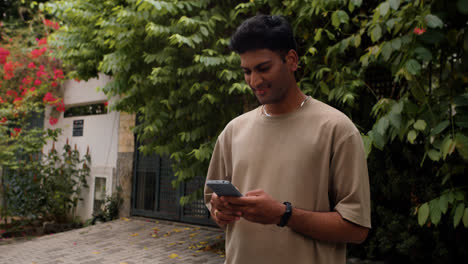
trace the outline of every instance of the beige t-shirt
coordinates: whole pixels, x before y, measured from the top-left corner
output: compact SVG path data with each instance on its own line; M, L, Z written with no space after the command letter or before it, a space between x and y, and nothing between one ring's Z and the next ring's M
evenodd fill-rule
M218 138L212 157L208 172L207 179L220 179L229 180L243 193L256 189L262 189L279 202L288 201L295 207L310 211L321 212L337 211L343 218L362 226L370 228L370 196L368 174L363 143L359 132L351 121L341 112L315 99L306 101L303 107L291 113L279 116L267 117L262 114L260 107L236 118L229 123ZM271 264L278 263L331 263L336 264L345 263L346 253L346 244L313 240L288 228L254 223L242 219L229 225L226 230L226 264L266 263ZM205 201L208 207L212 191L205 186Z

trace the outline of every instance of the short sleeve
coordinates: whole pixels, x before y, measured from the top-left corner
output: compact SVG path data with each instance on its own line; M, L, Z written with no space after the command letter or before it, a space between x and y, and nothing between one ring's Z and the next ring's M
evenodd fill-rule
M225 135L224 130L218 138L213 151L208 170L206 180L230 180L231 178L229 167L227 161L230 155L228 151L229 147L225 139ZM204 191L204 201L208 209L211 210L210 199L211 201L212 190L208 188L205 182Z
M370 192L368 171L363 142L358 130L350 135L345 137L334 146L331 162L332 190L332 201L335 206L334 210L338 212L343 218L358 225L369 228L371 227L370 206Z

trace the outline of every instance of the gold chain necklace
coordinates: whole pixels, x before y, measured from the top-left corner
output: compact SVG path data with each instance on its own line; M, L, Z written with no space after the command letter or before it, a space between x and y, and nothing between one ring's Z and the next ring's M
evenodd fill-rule
M273 116L271 114L267 113L266 108L265 110L265 105L262 105L262 111L265 116L269 117ZM306 98L301 102L303 103L301 103L299 108L302 108L305 103L311 96L306 96Z

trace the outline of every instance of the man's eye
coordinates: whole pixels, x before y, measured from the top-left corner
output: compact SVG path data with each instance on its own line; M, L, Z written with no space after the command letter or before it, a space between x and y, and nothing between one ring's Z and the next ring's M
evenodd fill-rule
M269 70L269 67L265 67L267 68L259 68L258 71L261 72L265 72Z
M251 72L247 70L245 70L242 72L246 75L250 75Z

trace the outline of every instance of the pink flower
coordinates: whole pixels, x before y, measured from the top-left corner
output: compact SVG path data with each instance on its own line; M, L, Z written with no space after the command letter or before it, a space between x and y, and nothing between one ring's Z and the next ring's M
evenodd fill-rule
M58 121L58 119L53 117L50 117L49 120L50 125L55 125Z
M105 103L104 101L104 106L107 107L108 105L108 101L106 101Z
M56 108L57 111L60 112L65 112L65 106L63 100L61 100L55 104Z
M59 79L64 79L63 71L60 69L55 69L54 72L54 80Z
M40 71L44 71L45 70L45 66L44 65L40 65L39 68Z
M22 82L24 85L28 85L32 83L32 78L28 76L22 79Z
M15 137L18 136L21 131L21 128L14 128L14 132L11 132L10 135L11 137Z
M421 35L426 32L426 29L422 28L415 27L413 32L415 33L413 34L420 35Z
M37 58L41 56L46 52L47 48L45 47L44 47L40 49L36 49L32 50L31 54L32 58Z
M34 85L38 86L42 84L43 83L39 80L37 78L34 82Z
M38 46L46 45L47 43L47 39L46 38L42 38L40 39L36 39L37 43L38 41Z
M5 102L0 95L0 103L4 103Z
M14 104L19 103L24 99L20 97L16 97L13 101Z
M51 92L47 92L43 98L43 102L46 103L55 102L57 100L53 95Z
M57 87L58 86L57 82L53 81L51 84L52 87Z
M3 117L0 121L0 123L4 123L7 122L7 118L5 117Z
M5 64L8 56L10 55L10 52L9 51L5 49L0 47L0 64Z
M36 68L36 65L32 62L30 62L27 67L32 69Z
M6 93L7 96L16 97L18 97L18 93L17 92L12 90L8 90Z

